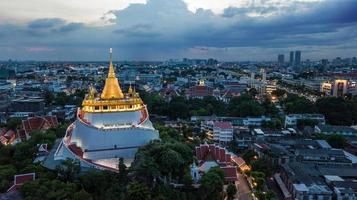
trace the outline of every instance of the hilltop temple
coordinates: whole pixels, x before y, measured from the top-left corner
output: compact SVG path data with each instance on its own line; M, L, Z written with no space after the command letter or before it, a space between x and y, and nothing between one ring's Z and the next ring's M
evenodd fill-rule
M116 77L114 68L112 62L112 51L110 48L110 55L109 70L102 93L98 94L93 87L90 87L89 92L83 101L81 108L78 108L76 121L67 128L66 133L55 153L54 160L63 160L67 158L78 159L83 167L117 170L118 158L124 158L126 165L130 164L133 160L138 148L146 145L152 140L159 139L159 134L150 121L148 112L146 106L135 89L130 86L127 93L123 92Z

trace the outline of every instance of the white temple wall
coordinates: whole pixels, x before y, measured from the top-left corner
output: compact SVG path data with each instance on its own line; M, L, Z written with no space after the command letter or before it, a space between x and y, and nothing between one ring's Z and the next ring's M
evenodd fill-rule
M86 125L77 120L75 123L75 127L72 134L71 143L75 142L77 146L81 147L83 151L88 150L95 150L115 148L135 147L142 146L148 144L151 140L158 139L159 135L158 131L151 129L130 128L120 129L97 129Z
M85 113L85 114L84 118L90 122L92 126L93 125L97 127L101 127L106 124L106 125L117 124L138 124L140 121L141 115L142 115L140 111L131 111L129 112L121 112L101 113Z

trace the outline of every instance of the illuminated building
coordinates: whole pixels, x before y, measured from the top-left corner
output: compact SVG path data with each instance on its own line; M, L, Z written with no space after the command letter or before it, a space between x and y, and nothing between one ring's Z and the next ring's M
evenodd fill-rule
M348 81L346 80L335 80L334 82L334 86L332 94L337 97L341 97L345 94L347 93L347 87Z
M266 85L266 93L270 95L272 95L273 92L277 90L277 82L273 80L274 81L270 81L269 84Z
M321 92L326 95L331 95L332 87L332 83L330 81L326 81L321 84L320 92Z
M335 80L333 81L326 81L321 84L320 91L326 95L331 95L337 97L342 97L346 94L350 92L349 90L353 84L349 84L349 81L347 80ZM351 83L353 83L352 81Z
M78 108L76 121L69 126L61 143L55 153L54 160L62 160L68 158L76 159L80 160L81 166L83 167L117 170L118 158L124 158L125 164L130 164L134 158L138 148L146 145L152 140L159 139L159 134L150 121L146 106L141 99L135 89L130 86L126 94L122 91L115 74L110 51L110 59L109 70L102 93L98 95L93 87L90 87L89 92L83 101L81 108Z

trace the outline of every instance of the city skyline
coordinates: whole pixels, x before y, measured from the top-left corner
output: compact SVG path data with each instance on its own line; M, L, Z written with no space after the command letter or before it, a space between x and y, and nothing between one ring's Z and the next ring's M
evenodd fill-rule
M9 60L73 61L106 60L105 50L112 46L117 53L113 60L166 60L172 58L213 58L223 61L275 61L278 54L284 54L287 59L290 51L302 50L302 61L308 59L312 60L331 59L338 57L355 57L357 49L356 32L357 16L354 12L357 8L356 1L301 0L285 1L270 0L266 1L225 1L218 3L210 1L175 0L170 2L163 0L135 0L123 2L117 2L109 0L99 3L83 1L78 1L76 5L53 0L32 9L31 5L38 4L39 0L34 0L24 3L15 1L0 3L1 12L0 17L0 60Z

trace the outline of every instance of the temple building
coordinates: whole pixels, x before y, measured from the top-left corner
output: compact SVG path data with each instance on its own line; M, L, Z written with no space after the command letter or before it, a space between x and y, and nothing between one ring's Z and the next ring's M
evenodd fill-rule
M55 152L54 160L62 160L68 158L76 159L80 160L81 166L92 168L117 170L118 159L123 157L126 164L130 165L134 158L138 148L146 145L152 140L159 139L159 133L153 126L149 119L149 115L146 106L135 89L130 86L127 93L122 91L118 80L116 77L112 61L112 51L110 48L110 57L109 70L102 93L98 94L92 86L89 88L89 92L83 101L81 109L78 107L76 121L69 126L65 136Z

